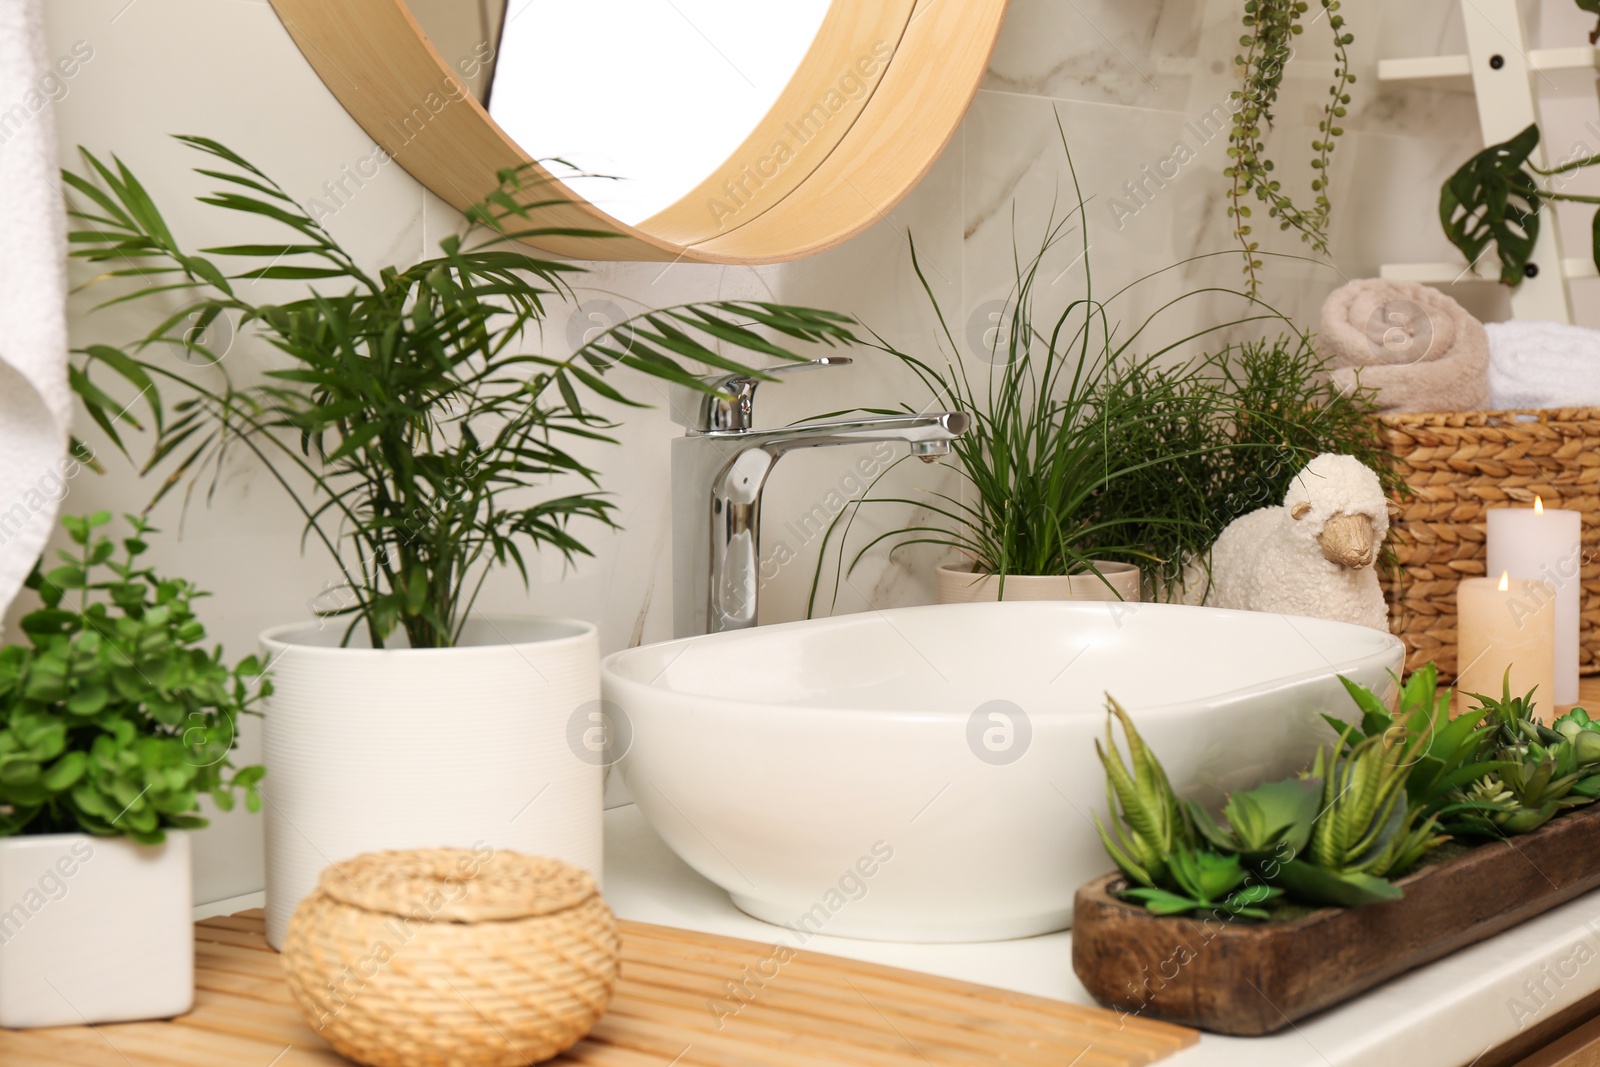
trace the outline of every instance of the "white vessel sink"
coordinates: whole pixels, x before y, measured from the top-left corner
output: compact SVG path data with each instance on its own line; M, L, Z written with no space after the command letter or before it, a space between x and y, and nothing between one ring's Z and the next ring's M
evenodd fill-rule
M641 810L672 849L753 916L807 933L916 942L997 940L1045 933L1069 926L1077 886L1111 869L1090 818L1106 810L1104 778L1093 743L1104 736L1107 691L1126 707L1181 792L1206 800L1300 768L1333 734L1316 713L1355 716L1338 674L1389 695L1404 652L1398 639L1375 630L1317 619L1163 604L1021 602L903 608L677 640L615 654L602 663L605 697L631 728L631 743L617 765Z

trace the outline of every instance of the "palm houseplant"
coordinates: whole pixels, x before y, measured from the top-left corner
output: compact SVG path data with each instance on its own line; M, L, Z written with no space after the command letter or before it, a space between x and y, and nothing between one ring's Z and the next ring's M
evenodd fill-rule
M589 553L583 530L615 528L617 515L586 455L610 443L613 423L591 405L643 406L622 392L617 368L704 390L693 364L760 374L720 349L748 358L799 359L789 345L851 343L849 320L829 313L766 303L703 303L657 310L603 332L566 357L546 355L532 347L552 302L568 299L579 265L537 258L508 238L539 236L525 220L553 195L511 170L431 259L369 273L269 177L214 140L186 137L208 159L199 171L222 185L202 202L285 231L282 239L188 251L178 243L141 184L124 165L85 154L86 175L64 175L77 200L74 255L108 267L105 277L157 281L110 302L178 293L178 307L128 347L91 347L71 378L97 424L116 441L128 414L111 392L139 390L155 443L145 469L166 469L160 493L214 471L229 453L243 449L261 463L305 520L305 538L322 546L340 577L312 595L313 618L263 634L276 689L266 713L268 939L279 945L292 910L326 864L377 848L489 845L562 858L600 874L602 772L609 755L591 744L600 726L597 629L578 619L485 616L473 610L483 586L508 570L526 584L529 549L555 552L568 562ZM235 384L218 366L198 375L191 364L216 364L205 329L223 317L265 339L287 362L256 384ZM310 293L280 304L255 302L245 281L310 282ZM159 397L164 385L180 386L185 397L169 407ZM188 361L155 358L160 348L176 348Z
M874 342L913 371L940 404L969 413L971 428L952 444L952 464L962 477L960 493L931 493L924 499L880 495L874 488L839 513L827 532L834 551L819 558L810 593L813 611L824 594L824 565L833 557L832 593L867 553L888 542L890 553L912 544L940 545L963 558L938 568L938 595L942 602L1007 599L1139 600L1146 586L1168 591L1188 559L1201 558L1249 492L1266 492L1246 508L1278 498L1298 467L1320 451L1357 447L1367 457L1359 431L1346 443L1339 436L1360 425L1371 399L1318 386L1319 365L1308 337L1268 305L1246 292L1206 285L1156 299L1155 310L1127 329L1118 324L1125 305L1193 263L1207 266L1224 252L1182 262L1143 277L1102 299L1096 294L1086 226L1075 240L1086 278L1084 290L1057 313L1043 312L1036 299L1045 258L1084 215L1081 192L1074 214L1050 224L1036 251L1018 257L1008 322L977 360L964 360L912 247L913 267L934 312L946 358L940 362ZM932 520L899 527L850 547L849 534L861 508L885 502L925 509ZM1230 336L1262 325L1282 331L1280 339L1227 343ZM1216 340L1213 354L1185 358L1187 349ZM1163 319L1185 317L1192 325L1169 331ZM1214 314L1217 303L1242 309L1235 315Z
M54 567L36 567L27 584L42 604L20 621L24 642L0 648L0 884L7 896L0 917L0 1025L9 1029L169 1017L189 1010L194 993L190 831L208 823L198 812L202 796L229 810L241 791L250 810L259 810L262 766L233 767L238 719L271 691L254 656L229 667L220 647L209 650L192 602L205 595L185 580L161 576L141 561L154 529L130 515L128 535L114 542L105 532L109 513L62 519L72 543Z

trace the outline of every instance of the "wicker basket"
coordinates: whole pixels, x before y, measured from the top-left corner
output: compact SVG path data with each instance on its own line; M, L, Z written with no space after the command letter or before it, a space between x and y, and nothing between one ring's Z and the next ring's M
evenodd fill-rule
M1600 513L1600 409L1569 409L1385 415L1379 418L1383 437L1413 495L1399 502L1390 540L1400 567L1385 580L1393 632L1406 641L1408 670L1434 660L1445 678L1453 680L1456 669L1456 587L1462 578L1485 574L1486 511L1496 507L1529 505L1538 494L1547 506L1579 510L1583 516L1584 561L1581 570L1580 672L1600 673Z
M518 1067L548 1058L580 1041L605 1011L617 980L620 944L615 921L588 874L561 861L481 849L373 852L325 869L316 890L296 907L283 949L290 989L308 1023L344 1057L375 1067Z

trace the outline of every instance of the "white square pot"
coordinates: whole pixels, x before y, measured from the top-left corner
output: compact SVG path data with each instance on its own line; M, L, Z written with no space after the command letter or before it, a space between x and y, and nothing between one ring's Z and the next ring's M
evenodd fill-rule
M186 833L169 831L164 845L144 846L123 839L70 834L0 838L0 1027L13 1028L77 1025L170 1017L189 1011L193 1002L193 916L190 839Z

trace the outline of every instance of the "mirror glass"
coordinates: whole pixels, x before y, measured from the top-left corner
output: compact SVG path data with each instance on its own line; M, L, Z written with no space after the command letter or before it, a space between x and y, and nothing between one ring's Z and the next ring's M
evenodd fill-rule
M816 38L832 0L787 0L758 4L734 0L406 0L430 40L507 135L583 197L623 223L640 224L679 200L727 160L772 108Z

